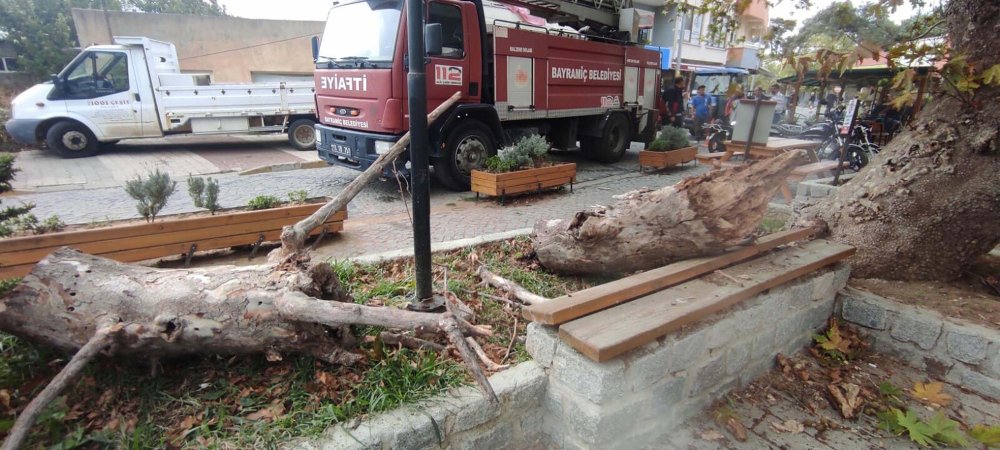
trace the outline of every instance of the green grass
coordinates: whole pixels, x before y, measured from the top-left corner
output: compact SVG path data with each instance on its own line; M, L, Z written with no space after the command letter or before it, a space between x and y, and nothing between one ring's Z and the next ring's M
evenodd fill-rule
M763 234L771 234L782 230L790 218L786 215L769 215L764 217L757 229Z
M148 368L107 361L90 367L81 381L47 409L34 428L29 447L72 448L86 444L99 447L136 449L183 448L276 448L279 443L293 437L318 435L331 425L357 416L377 413L433 396L442 390L467 383L465 369L456 362L431 352L418 352L404 349L386 353L359 372L329 366L307 356L294 357L279 364L269 363L262 357L222 358L208 357L174 361L164 365L164 373L156 377L150 376ZM47 382L59 367L50 367L35 357L37 350L9 336L3 336L3 359L10 366L11 357L20 354L19 361L33 361L41 374L22 364L12 365L14 375L3 378L1 388L13 393L25 381L36 375ZM269 408L281 409L274 419L251 420L250 415ZM88 429L86 413L102 410L96 426ZM8 428L13 422L13 416L5 416L0 423ZM15 401L21 407L30 400L29 396ZM117 420L117 426L109 426L106 420ZM190 428L183 427L190 416Z

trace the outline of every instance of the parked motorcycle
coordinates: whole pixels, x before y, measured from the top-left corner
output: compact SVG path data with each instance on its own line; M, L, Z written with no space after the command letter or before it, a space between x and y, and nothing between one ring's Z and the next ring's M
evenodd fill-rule
M721 121L717 120L711 123L703 124L704 135L706 136L706 145L708 149L708 152L721 152L725 151L724 141L730 140L733 130L731 126L724 125Z

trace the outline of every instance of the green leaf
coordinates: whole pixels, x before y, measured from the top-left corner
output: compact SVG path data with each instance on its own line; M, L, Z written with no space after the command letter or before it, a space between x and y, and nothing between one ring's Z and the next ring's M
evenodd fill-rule
M942 412L938 411L930 420L926 422L932 431L931 436L937 441L945 444L952 445L966 446L967 442L958 428L958 423L946 417Z
M929 447L936 447L937 443L933 438L933 429L927 424L920 420L913 411L907 410L905 413L897 409L898 410L894 410L898 425L906 430L911 440L922 446Z
M982 80L983 84L988 85L1000 85L1000 64L995 64L983 72Z
M876 416L878 419L878 428L893 434L899 435L905 430L899 425L897 417L897 409L894 408L889 410L876 412Z
M972 438L988 447L1000 447L1000 425L987 426L983 424L973 426L969 431L969 434Z

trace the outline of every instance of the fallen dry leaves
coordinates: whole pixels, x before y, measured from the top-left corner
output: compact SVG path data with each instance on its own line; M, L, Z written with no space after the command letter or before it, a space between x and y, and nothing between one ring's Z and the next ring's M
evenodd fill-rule
M788 419L783 422L773 421L770 424L771 428L776 431L795 434L804 432L805 426L800 422L793 419Z
M834 406L838 408L842 416L846 419L854 419L864 404L864 399L861 395L861 388L857 384L851 383L840 383L838 384L829 384L827 387L835 403Z
M943 383L934 381L925 383L916 382L911 392L914 398L935 407L942 407L948 405L952 399L950 395L943 392Z

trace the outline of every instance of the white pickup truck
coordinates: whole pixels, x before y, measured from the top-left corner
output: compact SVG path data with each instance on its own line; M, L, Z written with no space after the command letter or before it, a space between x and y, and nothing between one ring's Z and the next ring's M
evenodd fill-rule
M209 74L181 73L174 44L141 37L114 37L115 45L95 45L83 51L49 82L33 86L12 101L11 118L6 124L6 130L17 142L30 145L44 143L65 158L90 156L98 153L103 145L112 145L123 139L148 138L179 134L287 133L291 144L302 151L315 148L315 106L313 82L276 82L241 84L211 84Z

